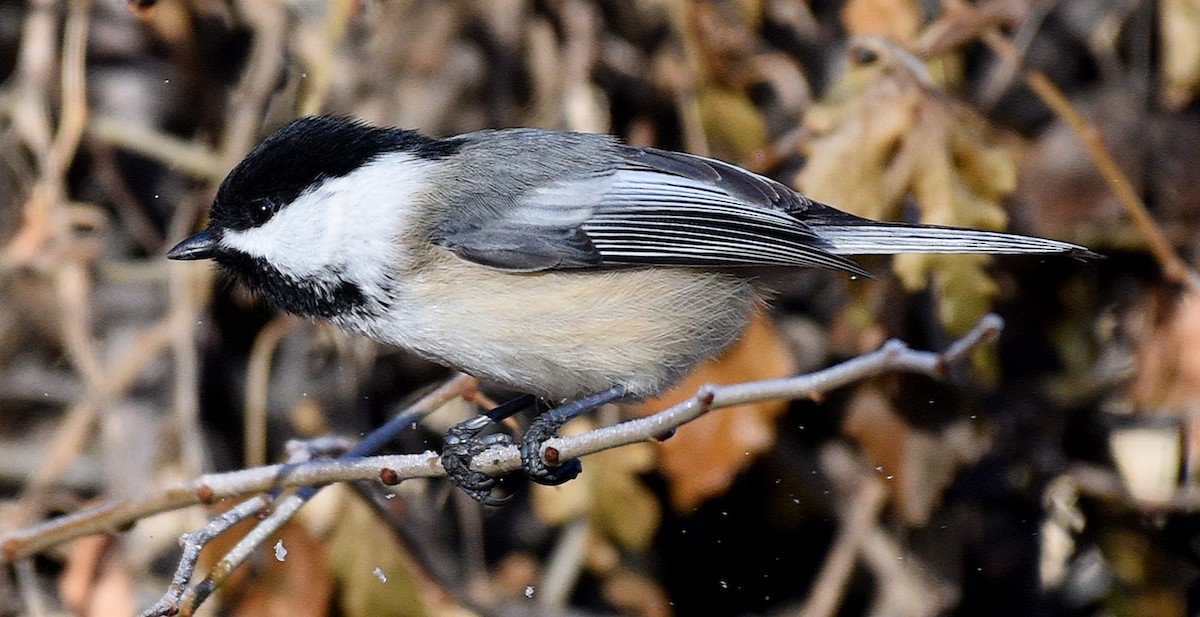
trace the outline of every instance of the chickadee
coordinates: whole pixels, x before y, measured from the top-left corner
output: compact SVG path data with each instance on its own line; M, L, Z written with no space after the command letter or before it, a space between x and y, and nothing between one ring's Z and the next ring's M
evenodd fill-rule
M565 418L612 399L655 396L735 340L764 296L749 267L819 267L870 276L844 255L914 253L1092 253L1075 244L996 232L869 221L818 203L775 181L721 161L688 154L623 145L611 136L532 129L485 130L443 139L323 115L295 120L258 145L223 181L212 205L207 228L171 248L166 257L178 260L212 259L235 279L289 313L327 319L342 328L549 401L580 400L525 436L521 452L535 480L557 484L579 472L577 463L566 470L545 468L538 446ZM493 482L468 470L469 456L482 448L474 436L489 421L476 419L448 438L444 463L472 495L486 502ZM516 411L516 404L487 416L489 420Z

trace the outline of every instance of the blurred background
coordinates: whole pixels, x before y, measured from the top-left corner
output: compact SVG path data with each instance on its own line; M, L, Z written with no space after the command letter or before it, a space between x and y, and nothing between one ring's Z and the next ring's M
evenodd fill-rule
M512 506L483 510L441 482L405 481L388 500L377 483L327 489L204 607L220 615L1199 615L1200 278L1189 268L1200 239L1200 2L1191 0L775 0L28 0L0 0L0 534L104 500L139 497L206 473L281 461L288 439L361 435L450 373L406 354L276 313L202 264L168 263L164 250L201 225L217 183L256 142L298 114L338 113L442 136L488 127L527 126L614 133L627 142L719 157L780 180L819 200L874 218L1011 230L1084 244L1108 259L953 256L862 259L876 281L806 270L771 277L778 298L738 345L662 400L604 413L567 431L659 410L706 382L733 383L811 371L874 349L893 336L921 349L941 349L992 310L1007 320L1003 335L941 381L891 374L828 393L819 400L764 403L711 413L665 440L590 456L582 478L563 487L522 489ZM0 614L132 615L163 594L180 553L176 540L229 504L156 515L127 529L54 547L0 576ZM440 434L473 411L464 402L440 411L395 444L395 451L440 450Z

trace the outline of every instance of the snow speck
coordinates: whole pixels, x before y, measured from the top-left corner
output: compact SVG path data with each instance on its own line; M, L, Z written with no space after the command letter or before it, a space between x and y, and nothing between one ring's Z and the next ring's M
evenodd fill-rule
M274 552L274 556L278 562L284 562L287 555L287 551L281 539L275 543L273 548Z
M373 573L378 580L382 583L387 583L387 576L380 567L374 567Z

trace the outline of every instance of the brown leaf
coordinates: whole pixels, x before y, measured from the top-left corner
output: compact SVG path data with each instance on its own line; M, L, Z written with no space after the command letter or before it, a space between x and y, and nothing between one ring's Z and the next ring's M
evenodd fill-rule
M513 551L505 555L495 567L491 582L496 594L506 600L517 601L525 597L526 590L530 587L538 584L540 565L536 558L528 553Z
M1139 343L1135 352L1135 376L1130 388L1130 397L1134 410L1153 411L1164 409L1189 409L1200 403L1200 295L1187 293L1179 297L1151 296L1129 315L1126 324L1130 339Z
M922 13L920 3L916 0L849 0L843 7L841 13L841 21L847 33L852 36L867 35L878 35L902 42L910 42L914 40L922 21Z
M246 581L238 594L226 594L238 600L228 613L236 617L303 616L321 617L329 614L332 581L324 548L298 524L290 523L281 528L277 536L270 540L271 544L260 548L270 555L259 562L263 566L256 570L253 581Z
M75 615L86 616L130 615L135 612L133 583L120 541L115 537L107 535L82 537L71 544L66 566L58 581L60 592L64 603Z
M798 179L802 191L816 199L871 219L896 219L907 196L914 197L923 223L1003 230L1007 217L999 202L1016 186L1016 167L1013 153L991 131L985 119L966 106L955 103L938 90L917 58L895 45L877 37L859 37L851 43L847 73L805 122L816 135L808 144L809 161ZM998 289L984 269L990 258L982 256L901 255L893 261L893 269L909 291L920 291L933 282L941 321L955 335L966 331L989 309Z
M775 420L787 407L787 401L768 401L713 411L680 428L674 436L659 445L660 454L659 467L668 482L672 505L679 511L689 511L707 499L726 490L736 475L748 467L757 455L771 448L775 438ZM704 363L681 384L660 398L645 402L637 411L638 415L649 415L686 400L705 384L729 384L787 376L796 373L795 359L767 317L760 315L754 319L741 340L718 359Z
M715 146L737 160L749 159L755 152L765 147L768 141L766 123L758 109L745 93L718 86L712 86L703 89L700 94L699 101L702 122L705 132Z
M952 424L936 435L913 427L897 411L892 402L877 387L867 385L860 387L849 404L842 431L856 441L870 463L887 483L898 513L907 524L924 525L962 464L975 461L984 453L988 444L966 423Z
M653 468L653 447L643 443L600 452L582 458L585 470L576 480L557 487L536 486L532 494L534 510L541 519L549 524L559 524L578 518L590 518L595 532L626 549L642 550L648 547L659 527L661 516L657 499L642 483L639 476ZM591 421L584 417L567 424L560 433L564 435L578 434L594 428Z
M1158 21L1160 32L1160 45L1163 73L1161 98L1168 109L1179 110L1192 101L1200 90L1200 3L1195 0L1159 0L1160 13Z
M847 407L842 429L845 434L854 439L870 463L886 479L891 479L904 468L903 460L906 443L913 429L904 418L897 414L890 400L874 386L863 386L858 389Z
M436 586L425 584L420 572L396 537L366 504L343 486L331 486L322 491L314 500L312 512L306 507L304 520L314 527L328 556L330 574L336 583L336 602L340 613L349 617L363 617L381 615L423 617L429 614L425 592L434 593Z
M1200 418L1186 412L1200 405L1200 295L1188 292L1177 298L1172 290L1150 294L1125 317L1125 338L1134 343L1134 376L1129 388L1129 403L1133 412L1183 416L1186 464L1189 475L1194 475L1200 468Z
M670 599L665 590L655 580L628 570L621 570L605 579L603 589L604 598L622 613L647 617L670 617L672 613Z
M286 524L269 540L269 544L259 548L261 557L253 562L257 567L247 566L237 569L217 592L229 602L228 613L237 616L274 616L321 617L328 614L332 587L328 561L323 548L302 526L293 521ZM218 537L202 551L200 570L212 568L213 559L218 559L234 546L257 521L252 519L244 522Z

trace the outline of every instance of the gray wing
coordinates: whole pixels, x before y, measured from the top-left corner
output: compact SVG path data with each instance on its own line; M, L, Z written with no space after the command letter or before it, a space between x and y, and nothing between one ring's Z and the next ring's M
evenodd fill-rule
M602 195L591 216L581 226L608 264L621 265L649 264L687 266L759 266L770 265L832 268L867 276L855 263L831 253L825 241L797 217L815 208L825 208L777 182L723 162L702 157L653 149L621 146L623 165L616 171L611 189Z
M796 216L823 207L772 180L716 160L673 152L618 145L605 141L602 155L585 151L586 160L572 160L573 154L564 150L554 162L541 159L543 178L561 178L548 183L519 168L509 173L524 174L523 182L538 188L516 194L500 208L469 210L468 220L441 234L437 241L465 259L505 270L530 271L576 268L605 268L653 265L688 267L786 266L824 267L868 275L850 260L830 253L831 247ZM539 133L542 138L563 134ZM580 167L592 171L580 176Z

